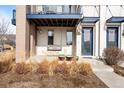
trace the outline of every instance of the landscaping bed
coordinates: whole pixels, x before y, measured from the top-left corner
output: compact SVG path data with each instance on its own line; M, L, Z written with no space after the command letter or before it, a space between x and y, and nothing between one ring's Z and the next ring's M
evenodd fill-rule
M120 65L123 64L124 64L124 51L118 48L106 48L105 50L104 48L103 54L103 58L101 58L102 60L103 61L108 65L112 67L114 70L114 72L122 76L124 76L124 67Z
M113 65L114 72L122 76L124 76L124 68L117 65L115 65L114 67Z
M2 74L0 74L0 87L7 88L107 88L107 87L100 79L96 77L92 71L87 75L87 76L79 74L77 75L71 75L73 76L67 75L57 74L52 76L46 75L48 74L43 74L29 73L25 75L21 74L20 75L15 73L9 72Z
M0 58L3 60L0 60L0 87L3 88L104 88L108 87L92 72L92 69L90 63L86 62L83 60L79 63L77 63L76 58L74 58L70 61L69 59L68 61L64 60L62 61L58 59L52 60L54 61L49 61L46 59L45 59L40 62L21 62L15 63L14 60L14 55L16 55L12 52L7 52L5 53L0 55Z

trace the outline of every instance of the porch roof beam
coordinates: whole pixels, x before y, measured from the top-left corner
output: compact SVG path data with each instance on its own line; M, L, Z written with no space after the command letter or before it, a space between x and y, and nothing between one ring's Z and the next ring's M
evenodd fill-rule
M34 20L33 21L37 26L39 24L36 19Z
M42 21L44 20L38 20L42 23L41 24L45 25L46 24Z
M26 18L27 16L27 19L80 19L81 18L81 14L27 14Z

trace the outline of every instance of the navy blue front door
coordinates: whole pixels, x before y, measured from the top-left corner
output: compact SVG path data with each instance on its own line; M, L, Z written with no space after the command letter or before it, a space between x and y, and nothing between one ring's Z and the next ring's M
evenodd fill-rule
M93 54L93 28L91 27L83 27L82 30L82 55L88 56L92 56Z
M118 47L118 27L107 27L107 48Z

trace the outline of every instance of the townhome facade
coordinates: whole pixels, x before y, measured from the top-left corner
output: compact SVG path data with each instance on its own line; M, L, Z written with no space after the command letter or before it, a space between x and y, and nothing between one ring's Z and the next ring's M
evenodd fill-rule
M102 56L103 50L106 48L113 47L117 47L123 50L124 50L124 6L122 5L118 6L96 5L86 6L88 5L17 5L16 8L16 12L14 9L13 13L13 17L12 22L16 27L16 61L19 62L17 61L27 60L29 57L41 55L42 56L50 56L67 55L83 57L99 58L98 57Z

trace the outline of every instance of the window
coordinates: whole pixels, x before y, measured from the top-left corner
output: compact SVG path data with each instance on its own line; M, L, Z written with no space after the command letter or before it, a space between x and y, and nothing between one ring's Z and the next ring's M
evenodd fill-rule
M118 47L118 27L108 27L107 30L107 47L109 48L114 47Z
M37 5L36 7L36 11L39 12L41 12L42 11L43 13L42 6L43 5Z
M62 13L62 5L44 5L43 8L46 13Z
M72 31L67 31L67 35L66 39L67 37L66 41L67 40L66 44L68 45L72 45Z
M54 41L54 31L48 31L48 45L53 45Z

